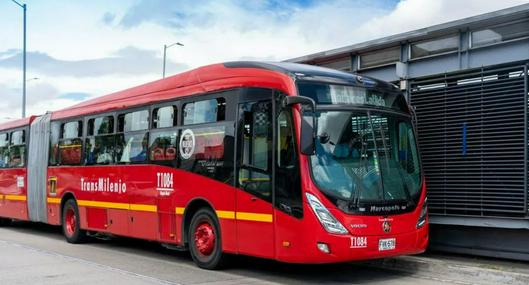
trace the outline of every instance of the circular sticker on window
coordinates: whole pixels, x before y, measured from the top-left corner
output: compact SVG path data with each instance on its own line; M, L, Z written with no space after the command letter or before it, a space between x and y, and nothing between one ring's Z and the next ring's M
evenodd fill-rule
M195 147L195 136L192 130L188 129L187 129L182 132L180 139L179 147L181 157L184 159L188 159L193 155Z

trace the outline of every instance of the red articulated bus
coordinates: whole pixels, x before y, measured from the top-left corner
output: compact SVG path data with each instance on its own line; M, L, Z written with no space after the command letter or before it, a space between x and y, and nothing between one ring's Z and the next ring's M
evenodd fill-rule
M0 125L0 223L5 226L13 219L61 225L67 242L79 243L96 234L123 236L155 241L172 248L187 249L198 266L209 269L221 267L230 254L241 254L294 263L329 263L422 253L428 244L428 230L426 192L410 109L400 91L394 85L361 76L318 67L290 63L230 62L207 66L147 84L84 102L69 108Z

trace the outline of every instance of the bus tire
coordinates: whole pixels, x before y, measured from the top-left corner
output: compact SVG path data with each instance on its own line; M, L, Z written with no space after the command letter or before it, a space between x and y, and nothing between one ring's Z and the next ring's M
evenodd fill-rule
M6 218L0 218L0 227L3 227L11 225L12 221L12 219Z
M63 233L68 243L76 244L85 242L87 238L86 232L80 228L80 219L79 210L76 201L72 199L68 199L65 203L62 210L62 225Z
M188 237L189 249L193 260L198 267L210 270L220 269L227 265L229 256L227 254L222 252L222 242L220 232L220 227L216 216L212 210L208 208L200 208L193 216L191 220L188 232Z

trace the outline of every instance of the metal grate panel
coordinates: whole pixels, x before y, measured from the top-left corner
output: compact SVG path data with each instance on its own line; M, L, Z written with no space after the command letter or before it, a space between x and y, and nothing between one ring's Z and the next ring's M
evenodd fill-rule
M527 66L517 65L473 70L461 73L454 73L412 81L410 85L410 102L416 108L418 137L428 189L430 213L440 215L459 215L501 217L526 217L527 211L527 117Z

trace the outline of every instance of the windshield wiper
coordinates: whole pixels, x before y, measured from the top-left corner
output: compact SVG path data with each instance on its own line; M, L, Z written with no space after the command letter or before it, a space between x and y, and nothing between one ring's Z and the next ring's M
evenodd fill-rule
M378 171L380 179L378 185L379 183L379 192L381 189L382 193L379 193L379 197L383 200L385 200L384 197L383 176L380 170L380 166L378 154L378 148L376 140L376 136L374 130L372 119L370 110L367 113L372 135L375 151L376 157L374 157L375 161L376 171Z
M366 190L364 187L363 183L363 179L358 176L354 171L349 168L344 167L351 177L354 177L357 182L359 182L354 184L359 186L359 189L354 189L357 190L350 197L348 202L349 206L354 203L355 207L358 209L360 205L360 202L361 190L365 191Z

